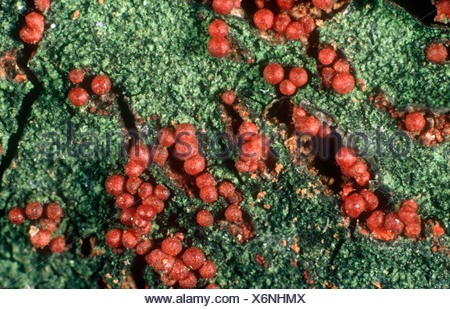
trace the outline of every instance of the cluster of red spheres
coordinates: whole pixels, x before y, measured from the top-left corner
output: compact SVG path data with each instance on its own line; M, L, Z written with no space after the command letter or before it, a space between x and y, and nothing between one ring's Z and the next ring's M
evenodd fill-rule
M146 255L145 259L152 269L161 275L161 281L168 286L173 286L178 282L179 288L190 289L197 287L198 277L209 279L216 277L216 266L214 262L206 259L204 253L199 249L195 247L189 247L184 250L183 245L184 235L180 233L176 233L173 237L165 238L161 244L161 248L153 250ZM207 289L219 288L216 284L211 284L206 287Z
M265 161L269 158L269 141L266 135L258 133L259 129L255 124L249 121L244 121L239 127L238 131L239 149L239 158L236 162L236 168L239 173L253 173L260 169L264 169L265 165Z
M370 178L370 173L367 165L364 161L357 157L356 152L352 148L346 147L341 147L336 154L335 158L337 163L341 169L342 174L348 176L353 177L357 183L361 186L365 185L369 182Z
M285 70L280 64L276 63L270 63L264 68L263 72L263 76L266 82L272 85L279 85L280 92L284 95L293 95L296 91L298 87L303 87L307 83L308 79L308 73L304 68L300 67L295 67L290 70L286 79Z
M280 35L281 34L286 35L286 37L292 40L298 40L308 36L316 27L314 19L308 15L304 15L293 21L291 17L288 13L280 13L275 15L274 12L267 8L264 8L264 1L255 1L259 8L253 15L253 22L258 29L265 31L272 29ZM294 5L295 1L276 1L281 10L289 9Z
M436 43L429 46L426 50L426 55L428 60L434 63L438 64L442 63L448 59L448 51L447 47L440 43Z
M437 12L436 20L440 21L444 21L450 19L450 0L441 0L436 4Z
M305 110L295 104L293 112L293 118L295 129L296 131L304 134L308 134L311 136L317 136L321 138L325 138L329 136L331 132L331 130L328 124L322 124L318 118L312 115L308 115Z
M78 107L83 106L87 103L89 99L89 95L87 90L79 85L81 83L84 81L85 75L84 71L79 69L73 69L69 74L69 78L72 83L79 86L72 88L69 94L69 100L71 104ZM103 75L99 75L94 77L91 83L91 89L93 93L99 96L105 95L109 93L111 89L111 81L108 76Z
M26 43L31 44L37 44L41 39L44 31L45 23L43 15L39 13L35 12L31 12L25 16L25 21L26 25L20 30L19 35L22 40Z
M210 23L208 30L209 35L210 33L211 38L208 43L208 50L211 55L218 58L224 57L228 55L230 49L230 45L228 40L226 37L228 33L228 27L226 23L222 20L215 20Z
M122 210L119 219L121 224L130 228L124 230L118 229L112 229L106 235L106 242L110 247L115 249L119 254L122 247L129 249L135 249L136 253L142 255L148 253L151 247L151 242L148 237L152 227L152 221L156 215L162 212L165 206L164 203L168 198L170 194L168 188L160 184L156 184L150 179L144 181L141 176L150 163L152 156L150 149L146 146L140 144L132 147L129 153L129 161L125 167L125 172L126 176L118 175L112 175L106 180L105 187L108 193L116 197L116 205Z
M15 207L10 210L8 214L9 221L13 224L20 225L24 223L27 218L31 220L38 220L39 229L34 225L31 226L30 231L30 238L32 245L43 250L47 245L51 251L55 253L62 253L66 248L65 240L63 236L52 237L52 233L56 232L63 216L63 211L61 207L58 203L50 203L44 207L40 202L29 202L24 209L20 207Z
M355 85L355 81L354 77L350 74L350 64L344 59L338 57L336 52L333 47L329 46L320 49L318 56L318 60L321 65L321 74L323 85L327 88L333 88L337 93L342 94L346 94L350 92L354 89Z

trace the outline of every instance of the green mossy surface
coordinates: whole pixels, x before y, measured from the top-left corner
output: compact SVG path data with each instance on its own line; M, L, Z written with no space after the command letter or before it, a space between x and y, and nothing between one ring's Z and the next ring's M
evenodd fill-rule
M394 120L374 107L368 99L382 89L397 106L404 107L413 104L444 108L449 108L448 84L450 75L449 65L436 66L425 61L424 50L429 42L448 37L448 30L423 26L402 10L385 1L353 1L345 13L327 21L319 31L320 42L335 43L350 61L357 77L365 81L366 91L358 88L346 96L322 88L315 61L300 42L273 45L255 35L255 29L244 19L225 16L233 40L240 48L239 61L210 58L206 48L208 40L207 27L210 21L218 17L209 6L183 1L103 1L76 0L53 2L47 17L47 30L30 64L44 89L34 103L15 158L2 179L0 198L0 266L1 288L95 288L104 281L114 288L120 287L132 269L152 288L164 288L158 275L148 267L139 267L134 253L115 254L104 242L104 233L111 228L118 227L118 210L113 208L114 200L102 188L106 177L123 169L125 159L120 157L120 141L124 127L118 108L113 108L108 116L98 116L71 106L66 97L71 87L67 75L72 68L89 68L91 74L108 74L121 97L125 97L135 115L145 120L142 130L153 137L154 129L183 122L190 122L210 132L223 129L219 96L226 89L235 89L254 120L261 125L263 112L277 97L276 89L264 82L260 71L268 63L274 61L287 65L302 65L311 73L311 82L293 97L294 102L309 101L309 109L321 111L332 118L337 129L346 135L360 131L369 137L369 150L365 157L378 176L375 187L386 195L393 210L406 198L416 198L422 217L439 220L448 231L450 207L448 144L427 148L410 139L409 154L399 159L389 150L389 139L381 137L380 152L373 143L376 132L383 132L389 137L399 132ZM231 161L221 161L208 155L210 172L219 180L230 180L244 195L243 207L251 220L257 236L242 245L224 228L217 224L207 229L195 224L195 208L209 208L218 219L223 218L224 200L206 206L197 198L191 199L168 179L162 168L151 168L151 176L171 189L172 196L165 210L155 220L151 235L157 245L168 234L180 231L185 233L185 246L199 246L217 265L217 277L213 280L223 288L323 288L332 285L342 288L375 288L374 281L384 288L450 288L449 258L443 253L432 253L432 238L418 242L402 238L388 244L380 243L346 227L339 212L340 200L336 197L325 194L318 177L303 166L294 166L282 141L278 137L275 147L282 155L279 164L284 166L278 176L257 178L237 174ZM31 200L60 202L66 215L57 234L65 234L72 246L67 252L57 255L32 250L26 225L12 226L5 216L10 208L24 205ZM100 148L97 156L86 158L69 156L67 149L67 120L72 126L72 148L79 149L83 133L97 134ZM59 156L49 159L42 154L49 140L48 131L60 135L61 149ZM5 107L16 97L18 105L27 87L14 86L4 100ZM104 152L106 133L114 133L115 139L109 155ZM265 268L254 261L257 253L265 258L269 266ZM90 238L95 240L94 253L103 250L103 254L89 256ZM310 286L303 277L306 269L314 283ZM10 46L21 46L12 36L7 39ZM6 23L10 27L19 20L11 15ZM2 110L2 121L13 121L14 115L6 117ZM441 243L448 246L448 237L444 236ZM200 281L198 286L203 287L208 282ZM250 56L255 63L246 62Z

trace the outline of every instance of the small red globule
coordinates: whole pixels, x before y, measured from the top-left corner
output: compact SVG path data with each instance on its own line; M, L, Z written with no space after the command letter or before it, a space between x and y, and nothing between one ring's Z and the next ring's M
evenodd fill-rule
M89 96L87 92L84 88L78 87L71 89L71 91L69 93L69 100L71 104L75 106L80 107L84 105L88 102Z
M124 176L118 175L112 175L106 180L105 185L106 191L111 195L116 196L122 193L124 190L126 180Z
M226 23L222 20L215 20L211 22L208 27L208 33L209 33L211 37L225 37L228 33L228 27Z
M33 220L41 217L43 213L43 207L40 203L36 202L31 202L29 203L28 203L25 209L25 213L28 218Z
M366 209L370 211L371 211L375 210L378 206L379 201L376 195L372 192L366 189L363 189L360 193L360 194L365 201L366 203Z
M448 52L446 47L442 44L432 44L426 51L426 55L427 57L431 62L438 63L438 64L443 62L447 59L448 55Z
M30 237L31 242L35 247L43 249L44 247L48 245L51 239L51 233L42 229L38 229L40 230L31 236Z
M227 198L231 198L233 197L235 192L235 188L234 185L229 182L221 182L219 186L219 194L224 197Z
M180 258L176 258L173 266L169 273L169 276L174 279L178 281L184 279L188 275L190 271Z
M78 69L74 69L69 72L69 79L72 83L77 84L83 82L84 78L84 73L82 70Z
M206 188L208 187L212 187L216 185L216 182L212 175L208 173L204 173L196 178L196 186L200 189Z
M37 10L41 12L43 12L50 9L50 4L51 0L34 0L34 4Z
M342 59L339 59L335 61L333 65L333 69L338 73L349 73L350 71L350 66L348 62L346 60Z
M365 202L361 195L357 193L352 193L354 194L349 195L345 201L344 203L344 207L346 212L349 217L354 218L358 218L359 216L366 208Z
M167 147L172 147L175 143L176 142L175 131L173 128L164 128L159 131L159 133L158 138L161 145Z
M331 88L333 79L335 77L336 73L334 69L330 67L326 67L322 69L321 73L322 81L323 85L327 88Z
M282 14L278 14L274 17L273 24L273 29L278 32L281 33L285 33L288 26L291 22L291 18L287 14L281 13Z
M175 258L174 257L167 254L166 254L159 249L156 249L152 251L145 257L146 262L156 271L161 273L162 272L169 272L172 268L173 267L175 262Z
M48 218L52 220L57 221L62 217L63 217L63 212L61 206L57 203L51 203L47 205L45 209L45 213Z
M125 184L125 188L127 192L133 195L137 193L138 193L139 187L141 186L142 182L142 181L140 178L136 177L131 177L127 179Z
M258 131L258 127L253 123L248 121L244 121L239 127L238 132L239 139L243 141L249 141L255 136Z
M373 212L366 221L366 224L369 230L373 232L376 229L384 226L385 216L383 212L378 210Z
M296 0L276 0L276 2L278 6L281 10L288 10L292 8Z
M214 218L210 211L206 210L201 210L197 213L196 220L197 222L200 226L207 227L211 226L214 222Z
M354 89L355 85L355 81L353 76L349 73L337 73L335 77L333 78L332 82L332 86L335 91L340 94L346 94L350 92Z
M177 281L169 276L169 273L166 272L166 273L161 274L161 276L160 278L163 284L165 284L167 286L173 286Z
M125 209L130 207L132 207L135 201L134 196L128 193L122 193L117 196L116 201L117 206L121 209Z
M211 55L212 56L218 58L224 57L228 55L230 47L230 45L227 39L223 37L212 37L209 41L207 46L208 50Z
M295 127L296 131L303 133L311 134L313 136L317 135L318 132L321 126L321 124L319 120L314 116L309 116L302 118L295 122Z
M296 90L296 85L295 87L294 83L289 80L283 80L280 84L279 89L282 94L287 95L292 95L294 94Z
M122 237L123 231L119 229L113 229L109 231L108 231L105 237L105 240L108 246L112 248L120 248L122 245Z
M406 225L404 229L404 235L410 238L416 238L420 235L421 231L421 224L420 220L417 220Z
M174 237L169 237L171 238L167 238L162 242L161 246L161 250L165 253L172 256L176 256L177 255L181 252L182 248L182 244L180 240L178 238Z
M413 132L418 132L422 131L426 124L426 120L421 112L414 112L409 114L408 114L405 119L405 125L408 131Z
M41 40L42 36L42 31L41 33L38 29L30 27L31 26L26 26L22 28L19 33L20 38L26 43L31 44L36 44Z
M396 236L400 235L403 231L404 227L404 225L395 212L390 212L392 213L388 213L385 217L385 222L384 226L394 235Z
M272 27L274 20L274 15L271 10L265 9L258 9L253 16L253 20L257 28L264 31L269 29Z
M141 204L136 210L136 215L143 219L147 221L150 221L154 219L156 215L156 213L155 209L151 206L149 205L145 205Z
M184 264L192 270L196 270L200 269L203 265L205 261L205 258L203 253L200 249L193 247L186 249L182 256L182 261L183 259Z
M27 25L28 26L35 29L41 33L45 32L44 31L45 21L44 23L44 18L41 14L34 12L30 13L25 16L25 22Z
M355 164L358 159L354 150L348 147L343 147L338 150L338 151L335 157L337 164L341 167L345 168L349 168L354 164Z
M324 10L332 7L334 0L312 0L312 4L317 8Z
M305 85L307 83L308 79L308 74L306 70L300 67L295 67L291 69L289 73L289 80L297 87L301 87Z
M124 231L123 230L122 239L122 243L123 247L130 249L134 248L137 244L139 239L139 237L134 229L131 228Z
M151 155L150 151L148 147L139 143L139 144L132 146L129 152L129 160L138 162L142 165L146 167L148 164L150 160Z
M179 279L179 284L182 289L193 289L197 284L197 278L194 273L190 272L189 272L186 277L180 280Z
M21 224L25 221L25 212L22 208L18 207L13 207L8 213L8 218L11 223L14 224L20 225Z
M104 75L98 75L92 80L91 84L91 88L92 90L95 94L100 96L109 93L109 92L111 88L111 83L110 78Z
M149 239L141 239L139 241L134 248L136 254L141 255L145 255L149 253L152 247L152 241Z
M209 285L204 288L206 289L220 289L220 286L216 284L209 284Z
M200 189L200 193L199 194L202 201L206 203L211 203L217 201L218 197L218 192L216 187L214 187L210 186L212 187L207 187Z
M289 24L286 29L286 34L288 38L293 40L297 40L304 36L305 35L303 26L300 22L294 21Z
M122 211L120 215L119 219L121 223L127 226L132 226L133 220L133 218L136 212L136 210L134 207L130 207L123 210ZM142 207L142 204L141 206L138 207Z
M234 4L233 0L213 0L212 5L213 9L219 14L225 15L230 13L234 6Z
M271 63L265 67L263 72L263 76L266 82L272 85L276 85L280 83L284 78L284 71L283 67L279 64L275 63Z
M146 182L140 185L138 190L137 191L138 196L143 199L148 197L152 195L153 191L153 187L150 183L146 183Z
M221 97L224 103L230 105L234 103L236 98L236 93L233 91L227 91L223 93Z
M153 193L156 198L162 201L163 201L167 200L170 195L170 192L168 188L162 185L159 184L155 186Z
M366 163L361 160L358 159L349 169L348 167L348 175L355 177L360 177L364 175L365 172L366 174L367 168L368 168Z
M305 15L301 17L300 17L298 21L302 25L304 34L308 34L311 33L315 28L316 27L314 19L310 16L309 15Z
M51 240L49 247L51 251L51 252L59 254L63 252L65 250L66 246L66 244L63 236L59 236Z
M151 151L152 155L152 162L153 162L160 166L163 166L165 162L168 158L169 154L167 148L166 148L161 145L157 145L157 146L152 147Z
M331 65L334 61L336 59L337 55L334 49L327 47L322 49L321 49L318 55L318 59L321 64L326 65Z
M450 16L450 0L441 0L436 4L436 8L438 9L438 14L442 14L446 16L448 19Z
M204 278L208 279L213 278L216 274L216 266L213 262L208 260L199 270L198 272L201 277Z
M50 219L48 219L44 218L46 219L41 219L39 220L39 224L41 228L42 229L50 232L51 233L55 232L57 228L57 223L54 221Z
M243 214L238 204L231 204L226 210L224 215L225 215L226 220L230 222L241 222L243 219Z
M148 205L152 207L153 207L156 212L157 213L161 213L164 208L164 202L153 196L151 196L149 197L144 199L142 202L143 205Z
M205 168L205 164L206 164L204 157L198 154L193 157L188 159L185 161L183 166L186 173L193 176L198 174L202 172Z
M125 167L125 174L129 177L136 177L140 176L143 172L145 168L141 163L136 160L132 160L128 162Z

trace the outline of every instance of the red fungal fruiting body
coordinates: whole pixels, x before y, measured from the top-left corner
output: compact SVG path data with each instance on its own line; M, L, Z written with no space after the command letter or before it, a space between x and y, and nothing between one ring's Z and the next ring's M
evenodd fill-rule
M399 218L397 214L398 213L391 212L393 213L388 213L385 218L385 222L384 226L394 235L399 235L403 232L404 226L404 225Z
M218 197L217 187L207 187L200 189L199 195L203 202L207 203L211 203L217 201Z
M161 145L166 147L170 147L174 145L176 140L175 135L175 130L172 128L164 128L159 131L159 134L158 138Z
M59 254L63 252L65 250L66 244L63 236L59 236L51 240L49 247L52 252L55 253Z
M230 105L234 103L236 98L236 95L234 91L227 91L223 93L221 97L224 103Z
M318 59L321 64L325 65L329 65L333 63L337 56L337 55L334 49L328 47L321 49L318 55Z
M58 221L62 216L63 218L63 212L61 206L57 203L51 203L47 205L45 209L45 213L48 218L54 221Z
M350 176L359 177L364 175L365 172L366 174L367 168L368 168L366 163L365 163L361 160L358 159L349 169L348 167L348 173Z
M169 276L174 279L178 281L184 279L188 275L190 271L186 266L181 259L177 258L176 258L173 266L169 273Z
M333 79L336 73L334 69L330 67L326 67L322 69L321 74L323 85L327 88L331 88Z
M320 138L324 138L328 137L331 133L331 128L326 124L322 124L317 133L317 134Z
M418 205L416 201L412 199L407 199L409 200L405 200L402 204L401 206L402 208L405 207L409 207L415 211L419 210L418 209Z
M312 17L308 15L303 15L305 16L300 17L298 21L299 21L303 28L303 32L306 34L308 34L312 32L315 28L315 23Z
M290 19L289 15L281 13L281 14L276 15L274 18L273 25L273 29L278 32L281 33L287 32L286 31L286 29L291 22L291 17Z
M233 0L213 0L212 5L213 9L219 14L229 14L231 11L234 5L234 4Z
M194 273L190 272L189 272L186 277L178 281L181 288L186 289L193 289L197 284L197 278Z
M350 65L349 64L346 60L342 59L339 59L335 61L333 65L333 69L338 73L349 73L350 69Z
M128 177L137 177L141 175L145 168L144 167L140 162L133 160L129 162L128 162L126 166L125 167L125 172Z
M125 184L125 188L127 192L133 195L137 193L142 183L142 179L141 181L138 177L131 177L127 179Z
M214 222L214 218L210 211L206 210L202 210L197 213L196 220L199 225L204 227L208 227L212 225Z
M41 14L34 12L27 14L25 18L25 21L27 25L28 26L35 29L41 33L44 31L45 21L44 23L44 18Z
M349 185L345 185L341 188L343 189L342 192L341 198L344 202L348 196L351 192L353 192L354 189Z
M149 197L144 199L142 202L143 205L148 205L152 207L153 207L156 212L157 213L161 213L164 208L164 202L153 196L151 196Z
M160 250L156 249L152 251L145 257L146 262L156 271L161 273L162 272L167 272L171 270L175 262L175 258L169 255L164 253Z
M284 71L283 67L279 64L275 63L271 63L265 67L263 72L263 76L266 82L272 85L275 85L281 83L281 82L284 78Z
M50 4L51 0L34 0L34 4L37 10L41 12L43 12L50 9Z
M44 230L48 231L51 233L55 232L57 228L57 223L54 221L50 219L40 219L39 222L40 227Z
M447 19L450 15L450 1L448 0L441 0L436 4L436 8L438 9L438 15L441 14L443 14L447 16Z
M194 125L187 123L182 123L177 126L175 134L178 139L181 135L183 135L191 137L195 137L196 131L196 129Z
M193 247L186 249L182 256L182 260L186 266L190 268L192 270L196 270L200 269L203 265L205 261L205 258L203 253L200 249Z
M167 149L161 145L156 146L152 147L152 162L156 163L157 165L162 166L167 159L169 155Z
M122 193L124 189L126 178L120 175L111 175L106 181L105 186L107 193L112 194L110 195L116 196Z
M296 90L296 86L289 80L283 80L280 84L279 88L281 93L285 95L290 95L294 94Z
M301 23L294 21L289 24L286 29L286 34L289 39L296 40L300 39L301 37L305 35L303 27Z
M46 231L42 229L39 229L39 231L30 237L31 242L35 247L43 249L44 247L48 245L51 239L51 235L49 231Z
M374 211L366 221L366 224L368 228L370 231L374 231L376 229L384 226L385 216L383 212L378 210L379 211Z
M174 235L174 237L180 240L181 241L185 240L184 239L184 234L180 232L176 232Z
M159 184L155 186L154 191L153 193L156 198L162 201L163 201L167 200L170 194L170 192L167 187Z
M222 196L226 198L232 198L235 192L235 187L229 182L222 182L219 186L219 194Z
M175 150L174 155L177 159L181 160L185 160L190 158L194 156L198 153L198 143L197 139L193 136L190 137L186 136L181 136L178 141L175 145Z
M116 201L117 206L121 209L125 209L130 207L133 206L135 200L134 199L133 195L132 195L128 193L122 193L117 196Z
M19 33L20 38L26 43L31 44L36 44L41 40L42 36L42 32L41 32L35 28L33 28L29 26L26 26L22 28Z
M151 231L152 227L152 222L148 221L145 225L141 227L135 226L133 226L133 228L138 235L142 236L146 236Z
M98 75L92 80L91 84L91 88L94 93L100 96L109 93L109 92L111 88L111 83L110 78L104 75Z
M196 186L200 189L206 188L207 187L211 187L216 185L216 182L212 175L208 173L206 173L201 175L196 178Z
M354 194L349 195L345 201L344 203L344 207L346 212L348 216L352 218L356 218L366 209L365 202L361 195L357 193L352 193Z
M316 7L323 10L330 8L331 8L332 4L333 6L334 0L312 0L312 4Z
M167 238L162 242L161 246L161 250L165 253L169 255L174 256L178 255L181 251L182 249L182 245L181 241L178 238L172 237L168 238ZM172 277L175 279L177 278Z
M133 216L135 215L136 211L137 210L133 207L131 207L124 209L121 213L119 219L121 223L127 226L132 226L133 220Z
M383 227L378 227L380 228L375 228L372 232L374 237L380 240L387 241L391 240L394 236L387 228Z
M242 217L243 213L238 204L232 204L226 209L225 213L225 217L227 221L232 222L238 222L242 221Z
M432 44L426 51L426 55L428 59L432 62L437 63L441 63L446 60L448 56L448 52L445 46L441 44Z
M87 92L84 88L78 87L72 89L69 94L69 100L72 105L79 107L84 105L88 102L89 96Z
M209 41L207 46L208 50L211 55L211 56L219 58L227 56L229 52L230 46L230 45L227 39L223 37L212 37Z
M84 73L82 70L78 69L74 69L70 71L69 76L70 81L75 84L79 84L79 83L83 82L84 78Z
M338 150L338 151L335 157L337 164L341 167L345 168L349 168L354 164L355 164L358 159L356 155L354 150L348 147L343 147Z
M257 8L260 9L264 8L265 2L267 0L254 0L254 2Z
M167 286L172 286L178 281L176 280L171 278L168 273L163 273L160 278L161 278L162 283L166 285Z
M374 193L366 189L363 189L360 193L360 194L366 203L366 209L370 211L374 210L378 207L378 203L379 203L378 199Z
M149 253L152 247L152 241L148 239L141 239L134 248L136 254L141 255L145 255Z
M209 33L211 37L225 37L228 33L228 27L226 23L222 20L215 20L211 22L208 27L208 33Z
M138 236L134 230L130 228L130 229L123 231L122 239L122 243L123 247L131 249L135 247L136 246L139 239Z
M154 219L156 214L155 210L152 206L146 205L140 205L136 210L136 215L143 219L147 221L150 221Z
M25 220L25 212L22 208L18 207L14 207L9 211L8 216L9 221L13 224L18 224L16 225L22 224Z
M199 274L202 278L206 278L208 279L213 278L216 274L216 266L213 262L208 260L199 270Z
M426 122L425 118L421 112L414 112L407 115L405 121L405 125L408 131L413 132L418 132L422 131L425 126Z
M305 110L301 108L297 105L295 105L293 111L293 116L295 120L296 121L297 121L302 118L306 116L307 114Z
M419 236L421 232L421 225L420 220L416 220L418 221L415 221L406 225L404 229L404 235L410 238L415 238Z
M370 173L367 171L360 176L356 176L354 177L357 183L361 186L363 186L367 184L370 179Z
M300 67L294 67L296 68L292 68L289 73L289 80L297 87L301 87L307 83L308 79L308 74L305 69L304 69Z
M254 21L256 27L261 30L267 30L271 28L273 24L274 18L273 12L267 9L260 9L255 12L255 13L253 17L253 21Z
M241 159L238 159L235 164L236 168L239 173L245 173L249 172L249 165L250 163Z
M122 234L123 234L122 230L118 229L113 229L109 231L108 231L105 237L105 240L108 246L112 248L120 248L122 245Z
M151 154L147 146L140 144L136 145L135 145L130 149L129 154L129 160L138 162L142 165L146 167L148 164L150 160Z
M354 89L355 83L354 77L349 73L337 73L335 77L333 78L332 82L332 86L335 91L340 94L346 94L350 92Z
M436 223L431 229L431 234L436 237L442 237L440 236L444 235L445 231L439 223Z
M153 186L149 183L142 183L137 191L139 197L143 199L149 197L153 192Z
M253 123L248 121L244 121L239 127L238 132L239 138L243 141L250 141L256 134L258 130L258 127Z
M216 284L209 284L209 285L204 288L206 289L220 289L220 286Z
M295 2L295 0L276 0L276 2L278 6L281 10L287 10L292 8Z
M315 136L318 132L321 126L320 122L316 117L312 116L307 116L295 122L295 128L298 132L307 133L312 135Z
M204 157L198 154L193 157L184 161L184 165L183 166L186 173L193 176L196 175L200 173L204 170L205 166L205 161Z
M402 206L398 212L399 219L405 224L409 225L408 224L416 221L419 219L417 214L415 210L412 208L408 206Z
M25 213L28 218L34 220L32 219L37 219L41 217L43 212L43 207L40 203L36 202L31 202L29 203L28 203L25 209Z

